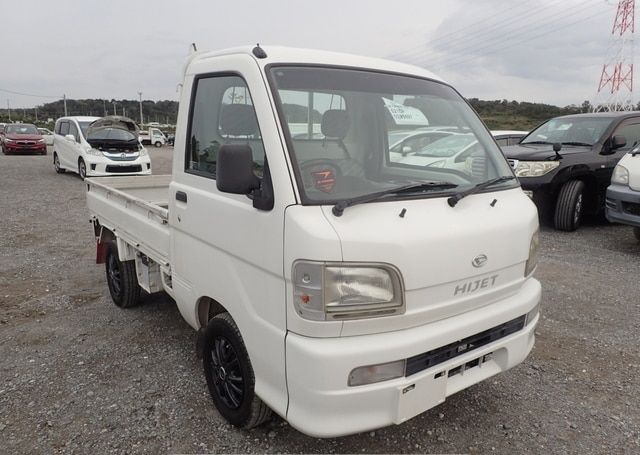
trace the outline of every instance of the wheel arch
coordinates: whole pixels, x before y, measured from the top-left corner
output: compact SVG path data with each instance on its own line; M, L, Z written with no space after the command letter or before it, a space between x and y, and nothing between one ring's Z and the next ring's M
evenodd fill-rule
M213 319L217 315L228 311L224 306L214 299L207 296L203 296L198 299L196 304L197 312L197 317L200 328L205 328L211 319Z

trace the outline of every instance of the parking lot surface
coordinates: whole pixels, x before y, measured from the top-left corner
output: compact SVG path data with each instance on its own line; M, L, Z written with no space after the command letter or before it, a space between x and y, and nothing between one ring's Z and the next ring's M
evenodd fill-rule
M111 303L104 277L104 267L95 263L95 243L85 204L85 186L75 174L56 175L49 156L0 156L0 385L0 453L143 453L263 452L499 453L640 453L640 247L628 227L609 225L601 220L591 220L576 233L559 233L543 227L541 259L536 275L543 285L542 316L533 353L521 366L450 397L445 403L401 425L343 438L321 440L304 436L278 418L252 431L242 431L228 425L213 408L195 349L195 332L183 321L172 300L163 294L146 296L141 306L123 311ZM170 173L172 147L150 149L155 174Z

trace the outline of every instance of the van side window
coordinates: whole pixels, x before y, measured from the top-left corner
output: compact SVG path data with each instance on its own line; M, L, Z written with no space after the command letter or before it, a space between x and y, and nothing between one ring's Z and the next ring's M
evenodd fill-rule
M69 132L69 123L68 121L64 121L60 123L59 135L66 136L67 134L71 134Z
M73 135L77 143L78 141L79 143L79 135L78 130L76 126L73 122L69 122L69 134Z
M209 76L197 78L195 82L193 102L186 150L185 171L210 178L215 178L216 172L217 153L220 147L227 144L248 144L252 150L254 161L254 171L258 177L262 177L265 153L255 111L247 85L240 76Z
M621 126L614 134L624 136L626 140L626 145L618 150L629 150L640 144L640 123L633 123Z

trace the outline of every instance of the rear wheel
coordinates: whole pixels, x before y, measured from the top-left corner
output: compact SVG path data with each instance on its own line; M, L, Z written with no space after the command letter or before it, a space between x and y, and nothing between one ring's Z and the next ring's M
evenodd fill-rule
M107 284L113 301L116 305L122 308L128 308L134 306L138 303L140 295L140 287L138 283L135 267L135 261L132 260L123 262L119 260L117 247L115 243L109 243L105 264Z
M246 348L237 325L228 313L222 313L215 316L209 323L204 335L203 365L205 375L210 393L215 406L223 417L232 424L238 427L248 429L259 425L267 420L271 414L271 409L254 393L255 379L254 374Z
M571 180L564 184L559 193L556 205L554 223L556 229L564 231L574 231L579 227L582 220L584 207L584 192L585 186L583 182L579 180Z
M640 227L634 227L633 230L634 235L636 239L640 242Z
M56 173L60 173L58 174L64 173L67 171L66 170L60 167L59 159L57 154L55 151L53 157L53 162Z
M81 179L84 180L86 177L86 165L83 159L81 157L78 162L78 173Z
M162 146L162 143L160 141L156 141L154 145L158 148Z

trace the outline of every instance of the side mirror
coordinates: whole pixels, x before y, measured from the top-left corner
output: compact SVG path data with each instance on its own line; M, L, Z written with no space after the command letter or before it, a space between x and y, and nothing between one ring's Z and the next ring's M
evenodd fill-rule
M71 134L67 134L66 136L65 134L65 138L71 141L76 142L76 140L75 136Z
M238 194L249 194L260 186L260 181L257 176L253 173L253 158L250 146L246 145L222 145L218 151L216 170L216 185L219 191L227 193Z
M614 150L621 148L625 146L626 146L627 142L625 137L621 135L614 135L611 140L611 149Z

